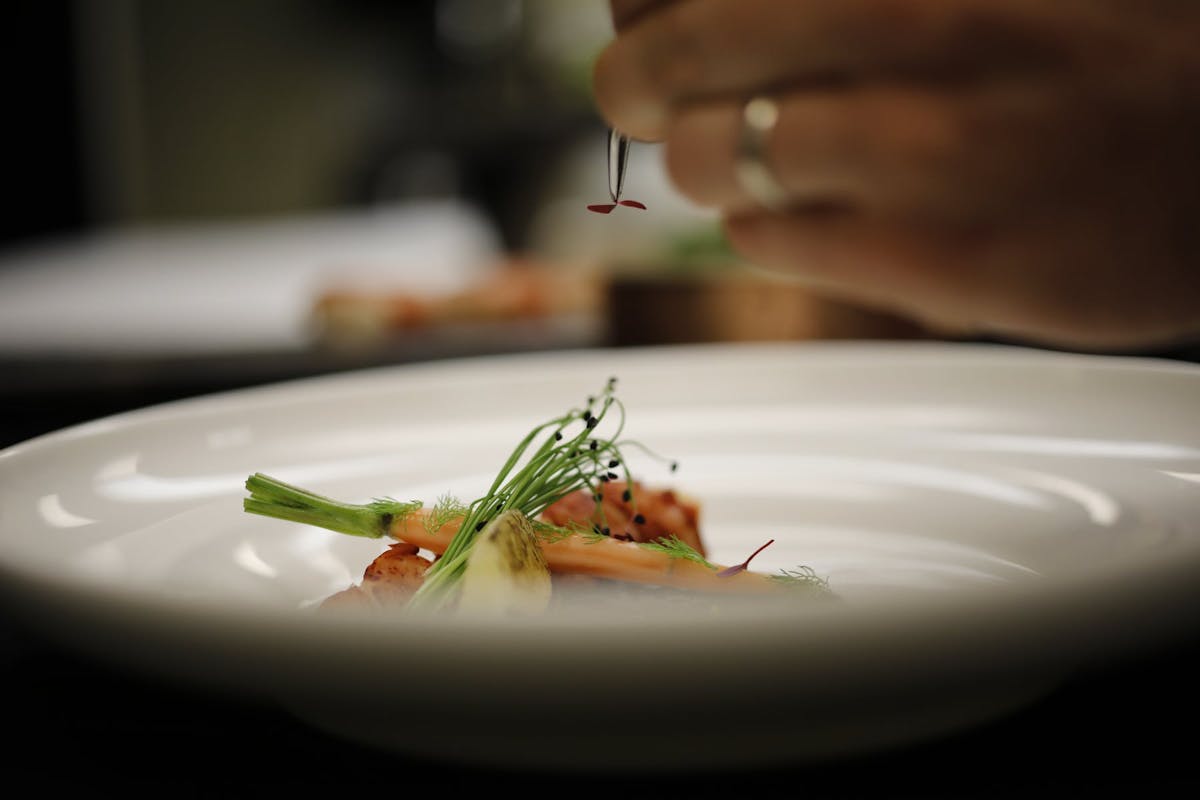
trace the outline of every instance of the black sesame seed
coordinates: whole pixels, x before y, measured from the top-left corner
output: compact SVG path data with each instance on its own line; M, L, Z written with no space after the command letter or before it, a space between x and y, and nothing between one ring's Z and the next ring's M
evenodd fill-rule
M611 533L610 528L606 526L602 530L603 534L610 537Z
M598 442L595 440L591 440L589 446L590 449L594 451L596 450L598 446Z
M475 531L478 532L482 530L485 525L485 521L479 521L475 527Z
M622 499L626 502L630 502L632 499L632 494L630 490L626 489L622 495Z
M670 465L670 470L671 472L675 472L677 470L678 466L678 462L672 461Z
M590 429L596 427L599 421L597 417L591 417L586 419L586 426Z
M619 476L616 473L610 472L605 476L610 480L617 480Z
M608 462L608 468L617 468L620 464L619 460L613 459Z
M560 441L564 438L561 432L555 432L554 439L555 437L555 441Z

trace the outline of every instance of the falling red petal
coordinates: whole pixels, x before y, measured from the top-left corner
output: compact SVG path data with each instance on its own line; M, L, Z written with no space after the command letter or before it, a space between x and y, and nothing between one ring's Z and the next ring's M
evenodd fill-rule
M598 213L607 214L611 212L616 207L615 204L593 204L587 206L588 210Z
M618 202L620 205L645 210L646 206L642 203L638 201L634 200L622 200Z

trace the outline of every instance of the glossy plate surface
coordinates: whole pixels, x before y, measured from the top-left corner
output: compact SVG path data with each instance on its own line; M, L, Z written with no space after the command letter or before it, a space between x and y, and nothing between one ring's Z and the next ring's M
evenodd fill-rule
M570 766L693 767L817 758L921 738L985 719L1035 696L1077 666L1195 628L1200 564L1200 368L1159 361L1078 356L999 347L932 344L800 344L707 346L559 353L455 361L340 375L191 400L109 418L28 442L0 453L0 567L5 591L49 634L120 663L274 696L315 724L386 747L482 762ZM332 618L311 606L351 583L384 544L241 513L244 477L257 470L341 499L475 497L526 431L598 391L609 374L618 377L630 435L680 463L679 472L630 453L634 476L699 498L702 530L714 561L735 563L770 538L753 567L764 572L809 565L837 592L833 603L793 595L751 605L717 602L702 608L649 603L628 613L560 614L503 622L409 616Z

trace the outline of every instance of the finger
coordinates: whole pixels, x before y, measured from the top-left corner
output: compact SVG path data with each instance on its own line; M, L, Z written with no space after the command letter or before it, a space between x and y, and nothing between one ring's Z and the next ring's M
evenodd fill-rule
M636 23L638 19L651 12L676 0L610 0L611 14L615 29L619 32Z
M779 115L765 142L765 162L788 195L801 204L833 200L860 207L930 213L944 205L959 205L958 182L973 154L968 142L957 97L898 87L875 87L843 92L822 91L791 94L776 99ZM731 212L750 210L756 205L736 178L742 123L742 106L728 102L686 107L673 116L667 129L665 155L668 172L679 189L696 202Z
M1058 40L1048 11L1038 9L1039 4L970 0L942 4L910 0L840 0L836 2L781 3L777 0L693 0L666 5L638 18L599 57L595 71L595 94L600 111L613 125L639 139L661 140L672 104L719 95L740 95L783 86L853 81L874 75L907 76L933 73L960 78L969 64L1002 58L1025 69L1054 58Z
M940 230L918 228L860 214L810 215L760 212L725 219L726 234L733 248L754 264L784 274L799 277L832 295L892 311L900 311L940 327L970 330L980 325L980 303L989 295L984 276L974 266L979 244L966 237L957 238Z
M834 201L876 213L959 224L985 218L994 222L1027 213L1032 206L1054 206L1096 180L1095 160L1084 131L1097 128L1071 95L1052 81L1036 88L1001 86L938 90L896 85L867 85L853 89L797 92L775 98L779 112L774 127L766 134L762 161L797 205ZM756 205L736 177L743 108L731 102L686 106L671 118L665 152L668 171L680 190L699 203L737 214Z
M1154 314L1153 309L1170 305L1170 295L1159 293L1159 304L1143 301L1141 283L1122 272L1106 282L1102 267L1107 263L1092 223L1064 235L1062 219L1031 224L1018 233L1008 229L1002 237L996 229L923 226L859 214L777 214L761 212L727 219L724 226L731 245L750 262L783 274L795 276L830 295L910 316L947 332L994 334L1090 348L1166 340L1179 313Z

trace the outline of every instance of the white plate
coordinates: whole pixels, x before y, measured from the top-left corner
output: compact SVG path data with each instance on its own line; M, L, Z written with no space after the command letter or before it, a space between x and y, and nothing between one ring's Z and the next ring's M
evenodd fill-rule
M109 418L25 443L0 454L0 567L3 587L49 635L123 663L272 696L315 724L385 747L481 762L563 766L722 766L850 753L945 732L1001 713L1054 685L1070 670L1193 629L1200 603L1200 369L1186 365L989 347L930 344L723 345L561 353L438 363L328 377L192 400ZM674 485L702 500L702 528L715 560L734 564L767 538L776 540L753 564L763 571L806 564L828 579L839 602L786 601L598 617L561 615L498 624L450 618L340 619L314 613L309 604L355 580L383 544L241 513L242 480L259 470L343 499L474 497L526 430L596 392L610 374L619 377L631 435L680 462L676 475L649 458L632 466L647 482Z

